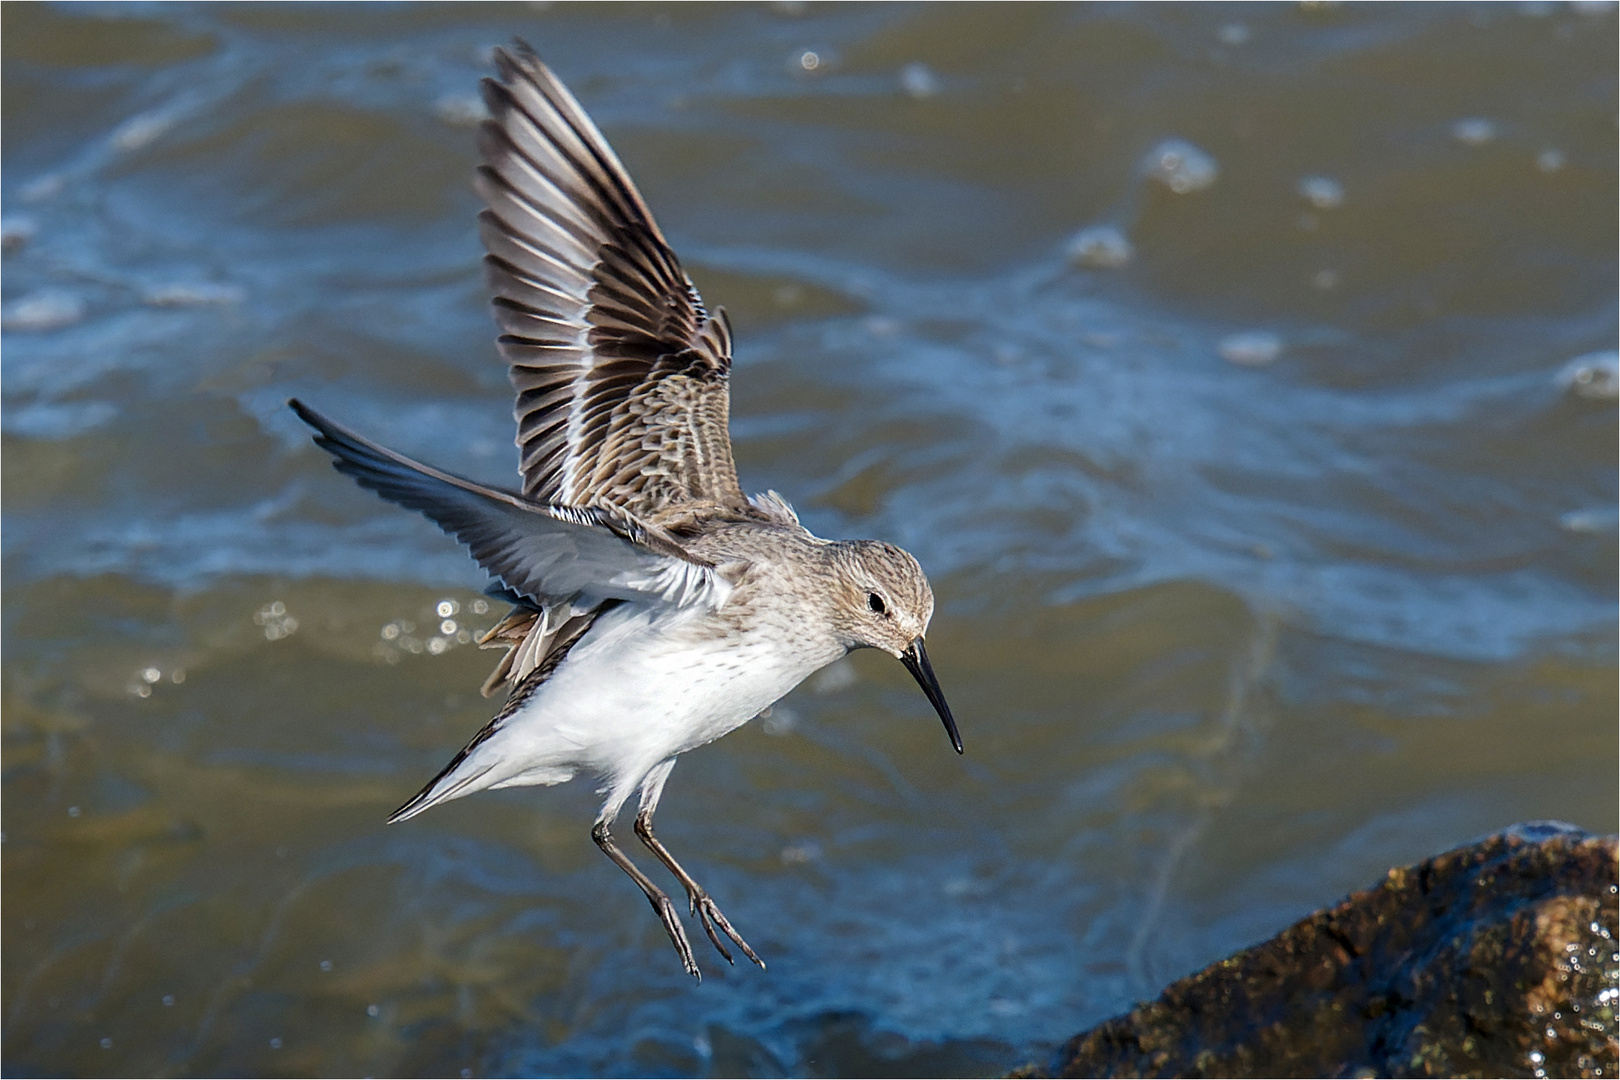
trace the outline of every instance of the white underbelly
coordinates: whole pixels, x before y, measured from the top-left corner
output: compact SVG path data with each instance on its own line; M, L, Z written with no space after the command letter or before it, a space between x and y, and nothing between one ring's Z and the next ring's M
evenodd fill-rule
M522 770L587 770L602 776L624 776L711 741L744 724L833 657L810 657L762 632L736 641L700 637L692 623L659 625L647 612L626 606L604 617L604 622L576 646L555 673L485 746L501 755L508 783L523 783Z

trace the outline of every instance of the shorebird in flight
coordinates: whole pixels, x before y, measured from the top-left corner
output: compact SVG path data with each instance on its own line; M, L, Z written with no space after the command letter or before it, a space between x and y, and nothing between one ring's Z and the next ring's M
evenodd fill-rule
M960 736L923 645L935 602L923 570L909 553L881 541L829 541L813 536L775 492L747 498L735 473L728 429L731 335L723 309L707 310L614 153L571 94L526 45L494 53L500 79L482 81L491 118L481 126L476 186L486 205L479 218L502 353L515 389L522 489L512 493L441 472L372 443L295 400L290 403L341 471L384 498L428 517L464 545L493 579L490 591L513 608L480 642L507 648L483 692L508 691L504 705L431 782L388 819L403 821L443 802L489 788L562 783L582 771L600 778L605 799L591 838L645 893L689 974L702 978L674 904L619 848L610 829L624 803L639 792L634 833L679 882L711 943L731 963L725 937L762 968L765 964L653 833L653 815L677 757L738 728L822 667L861 647L880 648L899 659L920 684L960 754Z

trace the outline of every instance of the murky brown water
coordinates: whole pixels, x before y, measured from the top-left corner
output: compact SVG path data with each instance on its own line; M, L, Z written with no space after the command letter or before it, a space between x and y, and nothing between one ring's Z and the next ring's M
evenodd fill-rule
M4 7L4 1064L7 1075L964 1074L1001 1070L1384 872L1519 819L1554 818L1616 830L1616 21L1606 4L1433 7L164 7ZM812 680L772 716L681 760L660 813L661 830L772 966L688 982L638 894L589 842L589 786L477 795L395 828L381 824L490 714L475 689L489 661L457 636L487 626L476 569L435 530L336 477L282 402L296 393L401 450L487 480L512 476L508 402L477 267L469 107L490 46L516 33L547 55L612 138L709 301L728 306L738 329L734 432L745 485L782 490L819 534L886 536L919 554L940 596L930 647L968 743L959 760L899 666L865 654Z

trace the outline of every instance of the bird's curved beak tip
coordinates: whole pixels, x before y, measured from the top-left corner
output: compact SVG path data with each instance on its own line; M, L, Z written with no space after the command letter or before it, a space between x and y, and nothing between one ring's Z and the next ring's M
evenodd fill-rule
M899 658L916 680L939 715L956 752L961 755L964 751L957 726L926 654L923 638L919 636L901 654Z

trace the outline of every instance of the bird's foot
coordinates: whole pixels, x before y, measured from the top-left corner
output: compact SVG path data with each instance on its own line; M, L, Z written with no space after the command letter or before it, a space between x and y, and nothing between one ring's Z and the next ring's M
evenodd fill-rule
M696 963L686 934L678 919L678 910L667 894L660 891L654 896L649 896L649 900L663 925L687 973L701 982L701 972ZM710 935L712 940L713 934L711 930Z
M733 957L716 932L716 927L735 943L748 958L764 970L767 966L733 927L705 891L698 889L689 891L689 905L692 914L699 918L710 941L728 963L734 964Z

